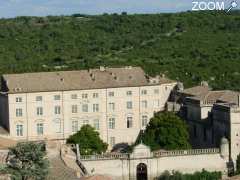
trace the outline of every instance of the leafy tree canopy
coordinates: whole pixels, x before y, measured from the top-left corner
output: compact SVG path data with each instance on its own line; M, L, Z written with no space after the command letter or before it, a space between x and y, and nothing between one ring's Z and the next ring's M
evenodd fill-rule
M151 147L152 150L164 149L168 150L183 149L187 149L191 147L189 143L189 137L188 128L186 124L183 120L173 113L169 112L163 112L165 113L161 113L155 114L155 115L150 121L141 137L142 141L147 145Z
M45 144L43 143L23 142L25 143L19 143L14 147L10 148L8 162L7 166L2 170L6 173L10 174L12 179L19 180L29 180L27 179L41 180L45 179L48 173L48 167L49 163L47 159L46 160L46 155Z
M80 131L72 135L67 139L67 143L78 144L79 144L80 154L83 155L99 154L103 152L106 152L108 145L101 140L99 136L99 134L94 128L89 125L85 125L81 127Z
M225 89L240 90L240 54L239 50L240 44L240 11L234 11L230 13L211 11L212 12L202 11L200 12L194 12L155 14L129 15L123 12L122 15L114 14L91 16L80 14L76 14L72 16L25 17L19 17L11 19L0 19L0 74L39 71L70 70L82 69L98 67L101 65L110 66L121 66L125 65L140 66L150 75L155 75L161 73L165 73L168 77L184 82L184 86L187 87L198 84L203 80L207 81L215 89Z

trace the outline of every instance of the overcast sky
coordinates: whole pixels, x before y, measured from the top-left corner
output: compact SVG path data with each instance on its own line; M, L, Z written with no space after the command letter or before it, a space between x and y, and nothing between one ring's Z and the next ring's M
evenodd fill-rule
M192 6L192 1L196 0L0 0L0 18L3 17L7 18L11 17L22 16L36 16L59 15L70 15L75 13L88 14L101 14L106 12L109 13L120 13L124 11L131 13L152 13L171 12L175 12L191 10ZM224 0L225 2L229 3L234 0ZM213 1L220 1L218 0L210 0ZM206 1L211 1L209 0L203 0Z
M125 11L129 13L149 13L168 12L172 12L185 11L191 9L192 4L191 0L0 0L0 17L6 17L4 18L19 16L35 16L58 15L70 15L75 13L92 14L101 14L105 12L110 13L119 12Z

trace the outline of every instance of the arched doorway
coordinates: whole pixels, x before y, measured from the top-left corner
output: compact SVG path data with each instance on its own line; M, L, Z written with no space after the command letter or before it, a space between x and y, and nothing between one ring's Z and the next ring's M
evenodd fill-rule
M141 163L137 165L137 180L147 180L148 179L147 176L147 165L143 163Z

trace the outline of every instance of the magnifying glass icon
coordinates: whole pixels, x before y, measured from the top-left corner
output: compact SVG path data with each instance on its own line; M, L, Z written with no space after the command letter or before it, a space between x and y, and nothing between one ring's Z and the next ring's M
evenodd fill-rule
M227 11L228 12L232 10L232 9L237 7L238 5L236 1L232 1L230 6Z

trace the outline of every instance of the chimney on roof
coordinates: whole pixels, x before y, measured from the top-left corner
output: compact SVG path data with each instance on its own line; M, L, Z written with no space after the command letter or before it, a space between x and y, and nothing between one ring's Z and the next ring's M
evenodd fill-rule
M100 71L103 72L107 69L103 66L100 66Z

